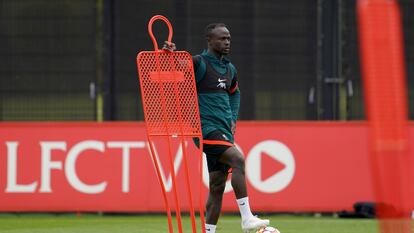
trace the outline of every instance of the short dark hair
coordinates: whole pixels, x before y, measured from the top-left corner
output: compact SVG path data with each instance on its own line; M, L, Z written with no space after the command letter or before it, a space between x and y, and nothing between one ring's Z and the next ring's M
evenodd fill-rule
M216 28L219 27L228 27L223 23L210 23L212 24L208 24L205 29L205 35L207 38L211 36L211 31Z

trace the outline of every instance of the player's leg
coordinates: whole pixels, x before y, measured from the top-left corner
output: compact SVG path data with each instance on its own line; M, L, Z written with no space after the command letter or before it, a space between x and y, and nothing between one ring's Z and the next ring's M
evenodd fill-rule
M221 211L215 212L214 211L221 210L222 195L225 187L225 183L227 179L228 169L232 167L232 177L231 182L235 193L242 218L242 229L246 231L254 230L262 226L270 224L268 220L263 220L256 217L251 213L247 192L245 177L244 157L241 153L233 144L229 142L227 137L221 131L213 131L206 136L203 141L204 145L203 149L207 156L208 169L210 174L214 172L214 177L210 177L210 181L217 182L216 184L218 188L216 189L217 193L212 195L210 200L210 195L207 203L206 212L207 216L212 216L206 218L206 230L210 228L210 232L215 232L216 223ZM216 195L220 197L220 199L213 199ZM223 176L218 175L219 170ZM211 207L212 212L208 212ZM219 207L215 205L219 203ZM208 219L211 219L210 223Z
M209 193L206 205L206 231L210 233L215 233L216 225L221 212L222 202L223 195L228 174L228 167L224 164L219 162L219 158L224 151L228 149L228 146L217 144L216 145L217 141L221 139L222 133L218 131L212 132L204 138L204 145L203 149L206 154L206 156L209 174ZM212 143L207 143L210 141Z
M247 194L247 190L245 176L245 164L244 157L240 151L234 146L227 149L220 157L220 162L229 165L232 169L232 176L231 183L236 197L242 220L242 229L246 232L257 229L264 226L269 225L269 220L265 219L261 219L253 215L250 208L249 201Z
M245 177L245 163L244 158L240 151L235 147L233 146L234 147L230 147L226 150L224 152L220 157L220 162L226 164L232 168L232 176L231 183L234 190L235 195L237 199L247 197L247 191Z
M209 193L206 206L206 223L212 225L216 225L221 211L223 194L225 189L225 185L227 178L228 174L229 173L218 170L220 171L214 171L209 173Z

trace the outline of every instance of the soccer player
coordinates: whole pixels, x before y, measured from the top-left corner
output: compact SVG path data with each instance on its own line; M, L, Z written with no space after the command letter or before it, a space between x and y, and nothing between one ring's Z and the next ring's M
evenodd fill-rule
M209 174L209 193L206 205L206 231L210 233L215 233L216 228L222 205L222 200L227 178L230 170L232 174L231 178L231 182L237 201L241 216L241 227L244 232L252 231L269 224L269 220L265 219L261 219L253 215L250 209L245 177L245 164L244 157L240 151L234 146L234 136L240 103L240 92L238 86L238 81L236 68L226 57L230 51L231 38L230 33L225 24L221 23L214 23L208 25L205 30L205 34L207 42L207 49L203 51L200 55L193 56L194 69L198 96L200 115L203 137L203 150L206 154ZM177 48L174 43L166 41L163 49L173 51Z

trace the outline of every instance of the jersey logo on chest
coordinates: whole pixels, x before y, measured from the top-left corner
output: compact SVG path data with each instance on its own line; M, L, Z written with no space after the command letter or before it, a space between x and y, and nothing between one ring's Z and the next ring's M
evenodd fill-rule
M218 83L217 87L224 89L226 89L227 88L226 83L226 79L222 79L218 78Z

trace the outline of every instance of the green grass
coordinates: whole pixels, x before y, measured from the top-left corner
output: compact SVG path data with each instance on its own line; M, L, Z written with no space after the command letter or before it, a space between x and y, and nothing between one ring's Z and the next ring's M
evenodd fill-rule
M97 215L85 214L78 216L71 214L61 214L57 215L45 214L24 214L20 215L8 214L0 214L0 232L3 233L168 233L168 227L166 217L161 215L101 216ZM343 219L331 217L298 216L286 215L273 215L269 217L271 221L271 225L276 226L283 233L377 233L377 221L370 219ZM241 233L239 216L224 215L220 218L217 230L217 233ZM189 217L184 217L184 232L191 232Z

